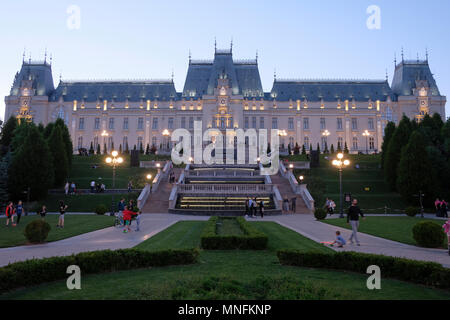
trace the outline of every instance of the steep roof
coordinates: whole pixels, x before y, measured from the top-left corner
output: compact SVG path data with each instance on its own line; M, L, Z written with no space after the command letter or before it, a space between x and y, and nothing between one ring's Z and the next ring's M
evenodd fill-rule
M387 81L351 80L275 80L271 94L271 98L281 101L295 100L320 101L335 101L339 100L343 101L347 100L364 101L375 100L386 101L388 97L394 98L392 92Z
M392 85L392 89L395 94L399 96L408 96L413 95L413 91L416 87L416 80L427 80L431 90L431 94L434 96L441 96L432 73L429 66L428 61L418 61L403 61L396 66L393 80Z
M177 99L177 94L172 80L156 80L154 81L81 81L71 82L61 81L51 98L52 101L57 101L62 97L64 101L72 101L74 100L90 102L101 100L123 102L127 100L131 102L137 102L143 100L155 100L166 101Z
M32 80L32 87L34 90L34 95L46 96L50 96L54 89L54 85L53 81L51 65L45 61L30 61L26 62L24 61L21 68L20 72L16 74L10 94L15 95L19 94L19 90L22 84L22 80Z
M241 94L247 97L261 97L264 95L257 62L256 60L247 60L245 61L233 60L232 50L216 50L214 60L205 60L201 61L191 60L189 66L183 92L183 97L200 97L206 94L211 95L218 84L218 78L225 78L229 79L232 90L235 95Z

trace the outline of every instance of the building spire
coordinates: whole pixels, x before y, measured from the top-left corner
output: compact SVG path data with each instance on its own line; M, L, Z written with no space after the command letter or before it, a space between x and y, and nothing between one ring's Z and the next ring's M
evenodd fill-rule
M233 50L233 37L231 37L230 52L231 54Z
M52 54L50 54L50 66L52 66L52 60L53 62Z
M217 54L217 41L215 36L214 41L215 54L216 52Z
M46 64L47 60L47 48L45 48L44 61L44 66Z
M385 72L386 78L386 82L389 82L388 74L388 70L386 68Z
M426 62L428 62L429 55L428 50L428 48L426 48Z
M191 63L192 58L191 51L189 48L189 63Z
M402 46L401 54L402 60L402 64L404 61L404 51Z
M396 52L394 54L394 65L396 68L397 65Z
M172 68L171 79L173 84L174 80L174 69Z
M22 61L24 64L25 60L26 53L26 49L24 46L23 57L23 61Z
M274 68L274 82L276 82L277 78L276 68Z
M256 50L256 63L258 63L259 53L258 55L258 50Z

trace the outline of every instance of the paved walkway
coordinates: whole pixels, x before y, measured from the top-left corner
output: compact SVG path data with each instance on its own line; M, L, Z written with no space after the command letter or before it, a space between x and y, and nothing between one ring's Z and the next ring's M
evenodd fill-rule
M0 266L4 266L9 263L26 260L34 258L42 258L56 256L64 256L84 252L111 249L113 250L120 249L131 248L169 227L179 221L184 220L206 220L210 217L194 217L169 214L154 214L150 215L142 215L140 232L123 233L121 228L112 227L88 233L62 240L39 245L34 245L6 248L0 249ZM136 229L134 221L132 225L132 230Z
M390 256L407 258L415 260L432 261L439 263L450 269L450 257L447 250L441 249L431 249L418 247L397 242L362 233L358 233L358 237L362 246L348 244L343 248L330 247L336 251L352 251L379 254ZM346 240L351 236L351 231L347 229L334 226L315 220L314 215L294 215L268 216L264 218L264 221L273 221L278 223L283 226L293 230L312 240L317 242L328 241L333 241L335 237L335 233L338 229ZM255 219L259 221L262 219Z

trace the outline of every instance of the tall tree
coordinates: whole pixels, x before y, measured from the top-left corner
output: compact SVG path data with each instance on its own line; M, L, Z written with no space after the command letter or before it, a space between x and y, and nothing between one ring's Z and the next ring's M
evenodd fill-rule
M409 119L405 115L400 122L398 127L396 128L387 148L384 168L385 178L391 189L391 190L395 191L397 186L397 172L398 166L400 161L402 148L408 144L409 138L411 134L411 124Z
M0 207L7 202L9 198L7 182L8 180L8 169L11 159L11 152L8 152L0 161Z
M55 125L60 127L62 131L63 140L65 145L65 149L69 165L70 167L72 163L73 150L73 146L70 134L68 128L65 124L63 120L59 118L55 121Z
M382 151L381 158L381 164L382 168L384 168L386 155L388 146L391 139L395 131L396 127L394 122L388 122L388 123L385 128L384 133L384 137L383 142L381 147Z
M63 138L63 134L60 126L54 126L53 130L48 140L48 145L53 159L54 181L54 186L58 187L62 185L66 180L68 176L69 172L69 166Z
M47 194L48 190L53 184L54 179L53 160L47 142L34 124L28 124L28 128L27 133L20 147L14 151L8 173L8 189L13 198L17 200L24 197L23 192L30 188L30 199L34 200L44 198Z
M419 191L424 192L426 201L430 204L435 195L435 180L430 169L432 165L428 158L425 146L426 145L426 141L423 135L420 131L416 131L411 134L408 144L401 150L401 156L398 168L397 189L405 200L412 204L417 204Z
M0 136L0 155L5 155L9 150L10 149L14 134L14 132L18 125L17 119L14 116L9 118L3 126L2 129Z

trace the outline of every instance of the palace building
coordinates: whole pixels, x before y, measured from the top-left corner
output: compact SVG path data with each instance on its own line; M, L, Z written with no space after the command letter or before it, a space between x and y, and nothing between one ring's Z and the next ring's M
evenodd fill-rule
M276 129L280 130L280 144L283 150L296 145L316 148L318 143L321 149L347 145L351 153L381 150L384 128L388 121L398 122L404 114L410 118L419 121L427 114L439 113L445 120L446 97L441 95L429 66L428 60L402 61L396 65L392 85L386 80L287 80L275 79L270 92L264 92L258 68L258 58L251 60L234 60L232 48L225 50L216 49L212 60L190 60L183 92L177 92L173 80L143 81L60 81L55 89L53 80L51 63L44 61L23 61L21 69L16 75L9 96L5 97L6 107L5 121L12 115L22 120L46 124L60 118L64 119L70 131L75 152L81 148L89 149L92 142L94 148L106 145L108 150L152 146L164 153L171 149L170 133L177 128L194 129L194 121L203 120L203 129L216 128L223 130L235 128Z

